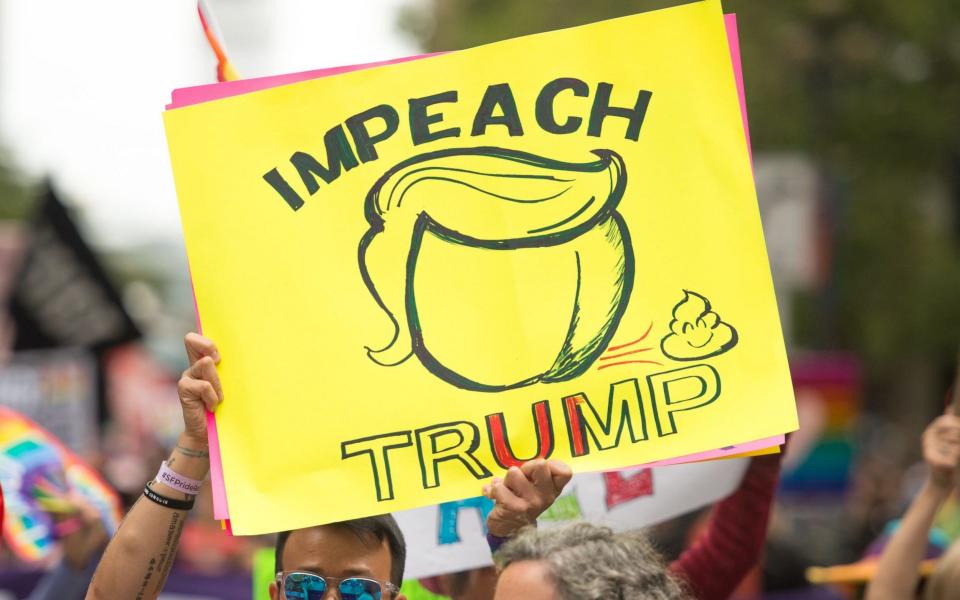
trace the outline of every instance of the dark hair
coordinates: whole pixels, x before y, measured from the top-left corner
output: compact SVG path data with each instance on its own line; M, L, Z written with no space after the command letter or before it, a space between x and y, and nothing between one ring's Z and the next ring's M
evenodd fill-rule
M355 519L323 525L325 527L339 527L348 529L365 542L372 536L379 544L386 540L391 556L391 582L399 587L402 582L405 565L406 551L405 541L397 523L391 514L380 515ZM283 571L282 557L285 545L292 531L285 531L277 534L276 547L275 567L277 572Z

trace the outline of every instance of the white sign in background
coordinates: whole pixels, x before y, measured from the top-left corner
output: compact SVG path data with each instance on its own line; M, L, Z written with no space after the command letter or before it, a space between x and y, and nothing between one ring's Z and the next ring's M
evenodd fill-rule
M638 468L606 473L576 474L564 493L540 520L538 526L545 528L581 520L606 525L618 531L647 527L718 501L729 495L738 487L750 459L728 459L651 468ZM488 566L492 564L484 526L487 514L494 504L483 496L465 500L394 513L407 541L406 578L418 578Z

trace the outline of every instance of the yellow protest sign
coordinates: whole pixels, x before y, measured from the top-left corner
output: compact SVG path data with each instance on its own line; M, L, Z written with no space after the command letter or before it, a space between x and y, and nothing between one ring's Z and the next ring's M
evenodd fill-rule
M712 0L415 61L297 83L168 111L165 118L188 252L204 333L219 343L225 401L216 414L233 532L244 534L288 529L477 495L483 481L519 461L549 454L583 472L639 464L778 435L796 428L796 416L720 4Z

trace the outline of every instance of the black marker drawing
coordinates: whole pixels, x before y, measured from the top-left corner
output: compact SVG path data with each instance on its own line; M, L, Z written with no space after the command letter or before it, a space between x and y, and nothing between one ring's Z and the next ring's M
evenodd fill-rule
M383 366L397 366L415 355L431 373L458 388L494 393L542 382L566 381L585 373L612 340L629 301L634 280L634 257L629 232L622 216L617 211L628 181L622 157L610 150L593 150L596 160L580 163L565 162L514 150L491 147L440 150L415 156L392 167L373 185L365 200L365 217L370 226L359 245L358 261L362 278L371 295L393 326L392 338L381 349L366 348L370 359ZM572 298L556 300L569 303L570 315L562 345L548 359L549 367L505 380L479 380L449 366L450 361L431 352L430 336L425 339L415 286L419 254L425 239L497 253L530 248L569 247L568 266L577 276ZM489 281L490 286L509 285L509 281ZM456 335L454 331L431 335Z
M669 324L670 333L662 339L660 344L663 354L672 359L680 361L700 360L721 354L733 348L738 342L738 334L735 328L721 320L718 314L713 312L709 299L695 292L684 289L684 298L673 309L673 318Z

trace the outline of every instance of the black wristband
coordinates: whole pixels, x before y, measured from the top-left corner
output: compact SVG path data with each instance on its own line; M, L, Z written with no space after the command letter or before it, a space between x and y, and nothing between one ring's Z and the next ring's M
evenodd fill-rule
M174 510L181 510L188 511L192 509L195 502L195 497L188 500L180 500L166 497L156 493L147 484L144 489L143 495L153 502L161 506Z

